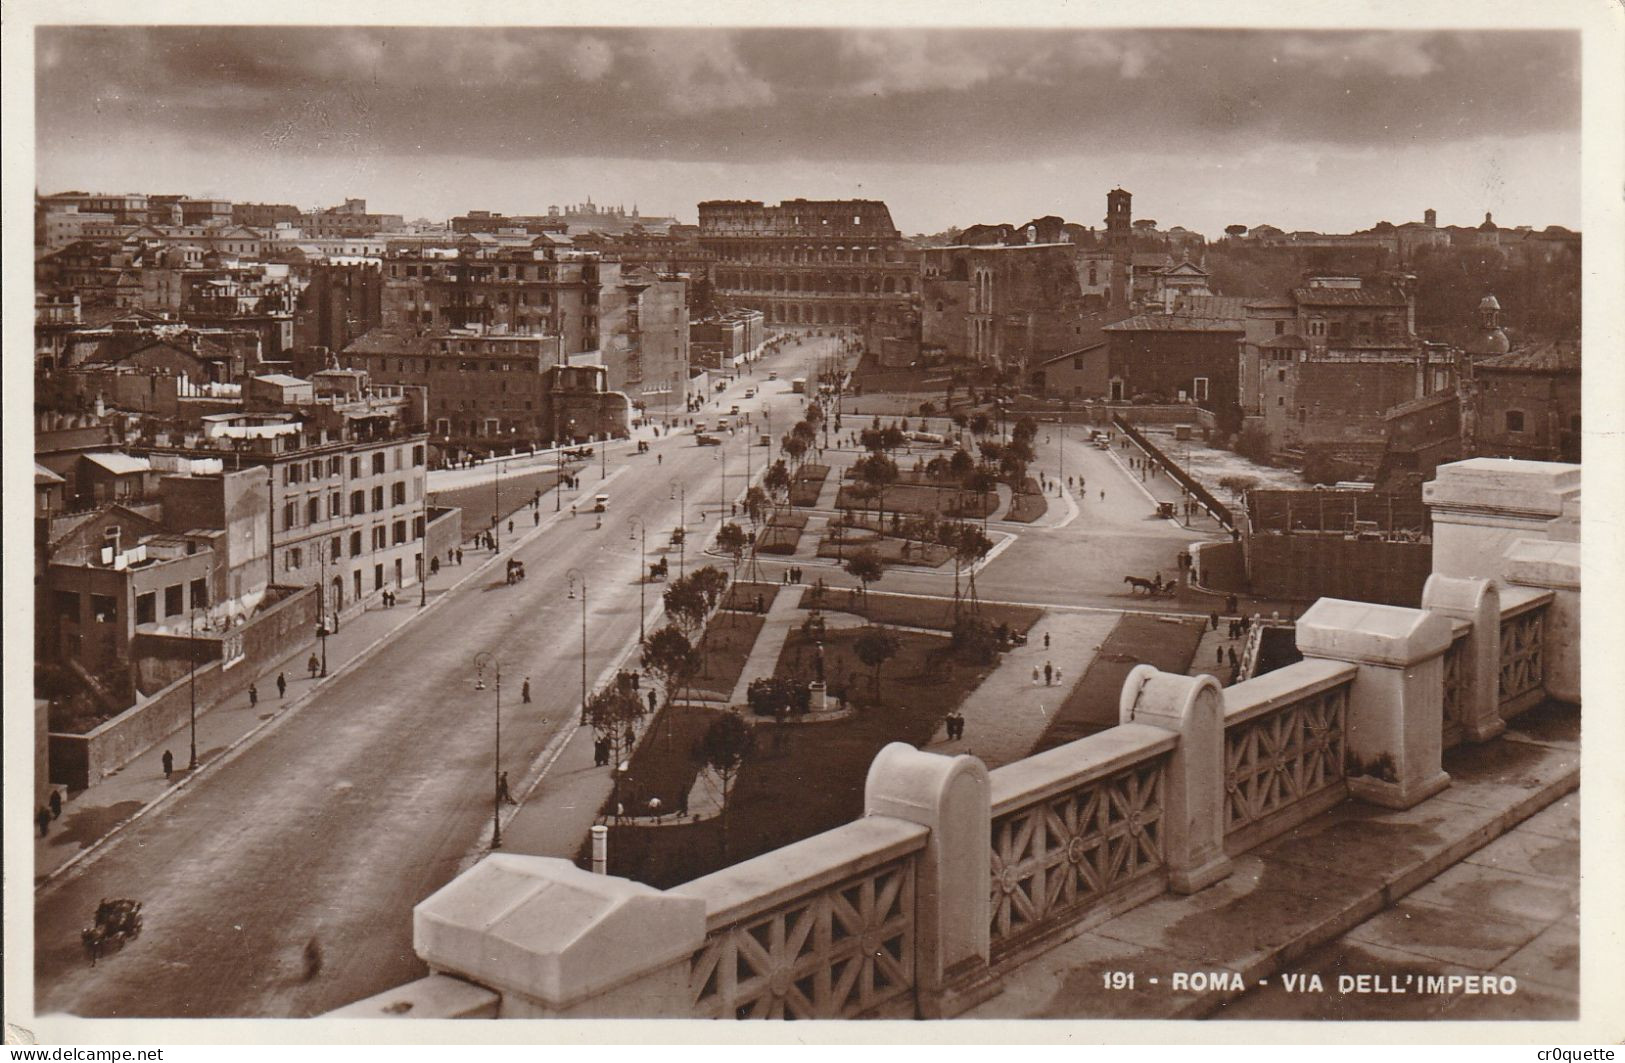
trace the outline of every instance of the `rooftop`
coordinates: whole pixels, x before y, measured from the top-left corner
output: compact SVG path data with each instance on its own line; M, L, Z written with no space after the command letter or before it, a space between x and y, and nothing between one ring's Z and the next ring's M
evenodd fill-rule
M1494 371L1528 371L1562 373L1579 373L1581 369L1581 355L1578 347L1565 344L1542 344L1537 346L1524 348L1502 355L1487 358L1474 362L1475 369L1486 369Z
M1158 314L1143 314L1105 326L1103 331L1112 332L1146 331L1151 332L1244 332L1242 320L1232 318L1196 317L1179 314L1170 315Z
M1408 306L1406 297L1398 290L1385 286L1356 288L1302 287L1293 289L1293 297L1299 305L1313 306Z

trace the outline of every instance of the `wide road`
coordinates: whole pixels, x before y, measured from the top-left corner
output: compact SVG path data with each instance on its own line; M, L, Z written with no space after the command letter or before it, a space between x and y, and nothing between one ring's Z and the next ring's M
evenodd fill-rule
M411 945L411 908L457 873L486 840L491 812L494 690L475 693L473 657L485 650L502 662L502 763L516 784L556 732L576 726L580 688L579 601L567 598L567 571L579 568L589 583L589 678L612 664L637 636L641 544L629 536L628 516L647 521L650 554L661 557L685 494L689 568L710 531L721 500L745 489L745 434L741 433L721 447L697 447L689 433L659 440L650 454L632 455L628 444L612 450L609 481L583 469L580 515L555 514L543 499L544 530L513 553L529 571L526 581L507 587L500 562L450 594L357 667L324 683L306 704L173 799L119 834L100 853L36 898L36 1011L124 1017L287 1017L319 1014L423 975ZM789 378L806 372L830 342L809 341L761 364L705 410L708 421L736 401L759 418L766 403L781 433L805 399L790 396ZM139 941L90 968L77 939L101 897L134 897L144 903L145 930ZM314 938L326 959L320 976L306 982L301 953ZM600 489L612 495L601 529L587 510ZM520 683L529 676L536 703L519 705ZM478 565L491 555L470 550L464 564ZM756 399L742 399L747 385L765 388ZM778 368L780 381L766 384L766 369Z

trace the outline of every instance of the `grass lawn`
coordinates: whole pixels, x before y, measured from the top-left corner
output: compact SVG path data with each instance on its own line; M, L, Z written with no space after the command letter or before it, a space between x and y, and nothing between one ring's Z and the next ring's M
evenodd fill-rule
M851 652L856 630L831 631L825 641L826 674L836 690L852 669L854 697L864 708L852 719L826 724L756 726L756 745L737 782L727 816L728 847L724 854L721 820L659 828L624 827L611 831L611 871L663 889L854 820L863 814L863 789L869 767L878 751L893 740L920 745L929 740L945 715L985 678L986 669L947 663L947 638L899 631L900 653L883 667L879 703L870 692L870 671ZM775 673L783 675L811 675L813 648L792 631ZM675 740L669 757L688 757L688 749ZM665 747L658 739L645 748L657 751Z
M980 518L992 512L997 503L997 495L991 492L984 496L948 488L911 484L894 484L884 492L883 507L877 507L873 498L861 496L849 486L842 486L837 494L836 507L861 512L882 509L887 513L897 512L920 515L933 512L949 517Z
M791 513L784 513L776 516L767 523L758 534L757 547L759 553L773 555L789 555L794 553L798 547L801 533L808 521L807 514Z
M755 613L757 609L757 597L761 598L763 611L770 609L782 585L777 583L753 582L742 580L732 584L724 597L722 608L749 613Z
M487 529L493 508L504 518L530 503L538 490L545 493L558 482L557 468L549 468L503 474L494 486L490 483L471 485L453 489L430 492L429 501L431 505L456 507L462 510L462 526L465 537ZM522 528L516 520L515 533L534 526L528 523ZM552 512L553 501L547 500L547 512Z
M856 614L877 623L948 631L952 630L952 600L948 598L917 597L870 592L866 606L861 595L853 598L849 589L828 590L821 596L816 588L808 588L803 592L799 608L811 610L817 608ZM995 604L980 604L978 614L994 625L1005 624L1014 632L1025 634L1039 621L1044 612L1038 607Z
M1030 522L1041 518L1047 510L1048 503L1037 482L1031 477L1027 477L1023 483L1021 492L1014 495L1011 506L1005 517L1006 520L1018 522Z
M946 548L933 544L928 544L923 547L918 543L897 538L867 535L860 539L849 535L838 543L834 538L826 537L820 540L816 556L827 558L848 558L858 549L872 549L888 564L904 564L928 567L939 567L950 559L950 555ZM908 558L902 557L905 544L908 548Z
M810 507L815 505L830 471L828 466L812 464L802 466L793 476L790 491L790 501L793 506Z
M702 674L691 683L691 689L698 694L709 693L725 699L730 696L739 679L756 638L764 623L764 617L752 613L722 612L713 616L701 641L705 664Z

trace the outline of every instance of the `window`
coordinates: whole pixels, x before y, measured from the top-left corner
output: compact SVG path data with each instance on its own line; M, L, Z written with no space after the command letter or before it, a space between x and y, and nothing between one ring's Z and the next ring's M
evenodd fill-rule
M385 454L380 450L372 455L372 473L375 475L381 474L385 472Z
M399 545L407 541L407 537L406 533L407 525L405 520L398 520L393 523L392 529L393 533L393 545Z
M421 539L424 537L425 529L424 519L421 515L413 519L413 539Z
M404 481L397 481L392 486L392 504L397 506L406 504L406 485Z
M359 457L351 457L350 462L350 478L359 478L361 475L361 463Z
M328 504L328 518L331 519L343 516L343 501L341 492L333 492L329 494Z
M372 507L373 511L378 511L384 509L384 497L383 488L380 484L372 489Z
M116 621L117 613L117 607L116 600L110 595L91 594L91 606L93 620L98 623L112 623Z
M1193 393L1196 401L1207 401L1209 397L1209 383L1208 378L1202 377L1196 377L1193 382L1194 386Z
M384 549L387 544L386 539L387 531L382 525L372 528L372 549L377 550Z
M1514 410L1508 410L1505 414L1505 430L1510 433L1521 433L1525 431L1525 416L1522 411Z
M1284 397L1278 397L1277 402L1278 407L1284 407L1285 400Z
M1330 334L1332 338L1341 338L1343 334L1343 323L1340 321L1334 321L1330 323Z
M185 611L183 587L180 583L165 588L164 595L164 616L169 617L179 615Z
M1274 334L1278 336L1284 335L1286 322L1284 321L1276 321L1274 324Z
M136 603L136 621L137 625L155 623L157 619L156 612L156 597L154 591L137 596Z
M287 550L285 554L285 571L292 572L302 567L302 548L295 547Z
M292 501L287 501L284 506L283 525L285 530L289 530L296 527L297 514L297 508L296 503Z
M189 582L189 600L191 608L202 608L210 605L206 578L198 578Z
M1278 382L1285 382L1286 378L1286 370L1280 367L1277 371L1277 378Z
M1298 412L1298 421L1300 425L1305 424L1307 417L1307 407L1299 407Z
M358 556L362 551L362 536L360 531L353 531L350 535L350 545L349 554L353 557Z
M351 493L350 511L352 515L358 515L366 512L365 501L365 491L357 490Z
M306 503L306 520L307 524L312 524L317 523L320 519L320 500L319 496L311 496Z
M423 465L425 460L425 449L423 445L414 445L412 463L414 467Z
M328 472L328 476L339 476L342 472L342 459L336 456L329 459Z
M322 464L320 460L313 459L309 464L309 479L314 480L321 478L322 474Z

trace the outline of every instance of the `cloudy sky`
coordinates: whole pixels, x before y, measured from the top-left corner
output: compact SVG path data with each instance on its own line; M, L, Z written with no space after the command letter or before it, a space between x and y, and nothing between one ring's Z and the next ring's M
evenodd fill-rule
M755 29L40 28L36 42L39 190L174 192L313 206L361 195L373 209L439 219L472 208L524 214L587 198L692 220L702 198L883 198L905 233L1052 214L1098 226L1110 186L1132 190L1136 215L1217 235L1231 222L1335 231L1414 219L1433 206L1444 223L1476 224L1489 209L1503 225L1579 225L1579 43L1570 32L1419 32Z

